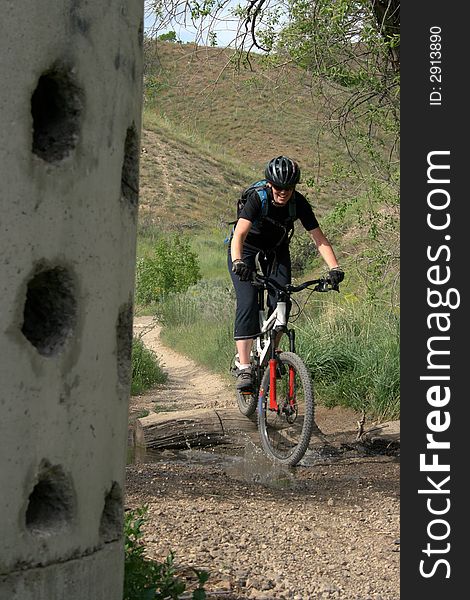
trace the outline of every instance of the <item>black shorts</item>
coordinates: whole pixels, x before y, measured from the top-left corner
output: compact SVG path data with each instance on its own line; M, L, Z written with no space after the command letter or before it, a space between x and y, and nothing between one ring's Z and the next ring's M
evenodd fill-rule
M258 298L258 289L248 281L241 281L236 274L232 272L232 263L230 249L228 255L228 268L236 292L236 309L234 331L234 340L251 339L260 333ZM259 260L263 273L271 277L283 286L291 282L291 260L288 246L284 245L265 256L261 250L244 245L243 260L250 268L255 269L255 256L260 252ZM274 292L269 292L267 303L269 315L276 308L276 298ZM291 306L287 305L287 315Z

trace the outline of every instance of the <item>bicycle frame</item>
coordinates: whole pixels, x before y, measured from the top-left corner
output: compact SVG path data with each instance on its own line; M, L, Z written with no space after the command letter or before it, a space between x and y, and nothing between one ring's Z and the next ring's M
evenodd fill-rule
M259 313L260 333L256 338L256 354L260 368L264 367L268 362L269 355L270 383L270 409L275 411L279 410L276 395L276 370L277 366L276 353L276 339L279 333L287 333L289 340L289 350L295 353L295 330L287 328L287 299L292 292L300 291L309 285L316 284L315 291L323 292L332 289L339 291L337 286L331 286L326 279L319 279L303 283L298 287L290 285L285 288L278 287L267 277L256 275L254 281L264 286L259 290L258 302L259 306ZM266 318L265 299L265 291L269 285L276 290L277 300L276 307L270 316ZM295 396L294 373L290 368L289 375L288 402L292 407L295 403Z
M259 311L260 325L261 334L256 337L256 348L260 363L262 365L266 364L266 358L271 347L272 336L271 331L276 333L279 331L286 330L287 326L287 303L284 301L278 302L276 309L267 319L264 308ZM267 339L264 335L270 333L269 337Z
M264 295L265 289L264 286L259 292L259 311L260 333L256 338L256 354L258 358L260 368L267 364L269 359L270 379L270 410L278 410L278 405L276 395L276 375L277 361L275 355L275 351L276 339L279 333L284 332L289 336L290 344L290 351L295 352L293 330L289 331L287 328L287 303L284 297L285 293L277 290L278 298L276 307L269 317L266 318L265 301ZM293 404L293 399L295 394L293 373L289 373L289 402Z

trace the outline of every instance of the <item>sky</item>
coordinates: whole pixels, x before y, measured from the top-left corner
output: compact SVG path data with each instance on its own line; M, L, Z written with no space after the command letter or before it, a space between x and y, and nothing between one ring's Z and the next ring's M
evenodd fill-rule
M207 36L207 26L202 32L188 22L186 25L173 21L169 26L158 29L157 36L170 31L175 31L178 40L184 43L193 42L197 39L198 43L210 45ZM211 28L217 35L217 47L223 47L232 45L237 32L238 19L232 16L227 12L219 18L218 23L211 22ZM149 13L147 7L150 3L146 1L145 28L146 33L151 33L155 25L155 17ZM228 5L233 7L237 5L239 0L234 0Z

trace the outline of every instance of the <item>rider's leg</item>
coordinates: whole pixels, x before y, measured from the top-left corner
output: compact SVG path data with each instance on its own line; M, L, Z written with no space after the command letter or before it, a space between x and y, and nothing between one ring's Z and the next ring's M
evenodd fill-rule
M241 340L236 340L236 346L239 357L239 361L242 366L248 366L250 363L250 354L252 347L253 339L243 339Z
M249 345L248 356L252 341L260 331L258 304L258 290L248 281L241 281L237 275L231 271L232 262L229 252L228 261L229 271L235 291L236 297L236 308L234 330L234 340L236 341L238 350L238 342L242 342L242 353L246 352L246 349ZM251 268L255 268L254 256L247 252L246 257L244 254L244 259Z
M238 374L236 387L241 390L250 388L252 384L251 379L250 358L250 353L254 337L259 333L258 293L256 288L248 281L240 281L237 275L232 272L231 268L232 264L231 257L229 251L228 262L229 271L233 283L236 295L236 309L234 329L234 338L239 356L239 360L241 368ZM243 259L254 269L255 265L254 260L254 255L248 254Z

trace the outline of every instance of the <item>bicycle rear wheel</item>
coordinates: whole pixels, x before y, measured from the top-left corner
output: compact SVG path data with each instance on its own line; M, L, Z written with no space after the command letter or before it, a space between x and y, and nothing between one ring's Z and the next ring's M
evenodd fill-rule
M250 416L254 414L256 410L257 402L257 396L256 392L251 392L249 393L236 390L237 402L240 412L245 416Z
M277 411L270 408L270 372L269 364L264 373L260 388L258 408L258 427L263 448L267 454L278 462L287 465L294 466L300 461L308 448L314 425L314 406L313 389L310 375L305 365L298 355L290 352L283 352L278 355L276 382Z
M247 393L236 389L236 394L237 402L240 412L245 416L250 417L255 413L258 399L258 389L259 381L258 368L253 374L253 390ZM232 361L231 371L235 375L237 371L237 366L238 355L236 355Z

